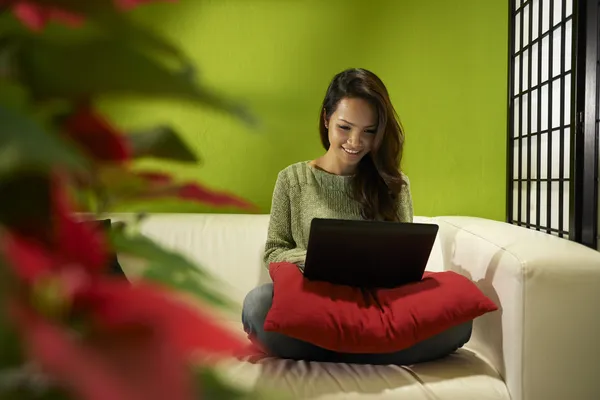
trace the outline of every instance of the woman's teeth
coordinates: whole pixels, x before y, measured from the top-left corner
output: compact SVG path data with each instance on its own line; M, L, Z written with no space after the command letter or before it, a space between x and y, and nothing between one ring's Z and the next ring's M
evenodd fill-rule
M344 151L350 154L354 155L359 153L361 151L357 150L352 150L345 148L343 148Z

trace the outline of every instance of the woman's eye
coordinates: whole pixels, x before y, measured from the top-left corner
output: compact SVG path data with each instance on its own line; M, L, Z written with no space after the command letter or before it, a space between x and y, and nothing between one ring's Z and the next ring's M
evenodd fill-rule
M339 128L343 130L350 130L350 127L348 126L342 125L338 125Z
M376 132L376 130L367 130L366 132L371 134L375 134Z

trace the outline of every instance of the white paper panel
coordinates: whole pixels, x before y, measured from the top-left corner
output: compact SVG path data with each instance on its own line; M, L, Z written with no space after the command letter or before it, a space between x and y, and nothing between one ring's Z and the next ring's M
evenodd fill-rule
M521 91L525 91L529 88L528 84L530 83L528 82L529 76L529 48L522 53L523 61L523 69L522 74L523 78L522 83L522 87Z
M539 49L539 45L540 44L536 43L532 46L531 51L532 66L531 77L531 81L532 86L534 86L538 85L538 71L539 53L538 55Z
M547 226L547 191L548 183L546 182L541 182L540 185L539 189L540 193L540 200L539 204L540 210L540 216L539 225L545 227Z
M522 138L521 141L520 145L522 150L521 151L520 157L521 161L521 174L520 178L522 179L526 179L527 177L527 163L528 145L527 138ZM519 154L517 149L517 153L515 153L513 158L519 159Z
M537 182L531 182L530 203L530 223L534 225L539 225L539 220L538 222L536 212L537 208L537 192L538 188L537 186Z
M536 163L537 161L537 157L538 145L540 148L540 179L547 179L548 175L548 133L540 135L539 140L539 144L537 139L532 141L531 145L533 153L536 153ZM556 179L560 177L560 172L559 168L560 164L560 138L561 132L558 130L552 132L551 155L551 178ZM570 175L570 129L568 128L562 133L564 140L564 177L569 179ZM532 177L537 178L537 168L532 166Z
M519 152L520 140L514 140L513 143L513 166L512 171L513 169L512 179L519 179Z
M548 84L544 84L541 88L541 124L541 131L548 130L548 114L549 110L548 97Z
M542 39L542 69L541 82L543 83L547 81L548 81L549 69L549 36L547 36Z
M521 48L521 42L520 44L521 36L521 12L520 12L516 14L515 19L515 26L514 45L515 51L519 51Z
M563 125L571 125L571 81L572 77L570 73L565 76L565 84L563 96L564 96L564 103L565 107Z
M569 17L573 12L573 1L571 0L566 0L566 13L565 17Z
M560 172L558 168L559 157L560 151L560 140L561 134L564 141L562 153L564 158L564 169L562 178L570 178L571 176L570 163L571 165L571 132L570 128L565 128L563 132L557 131L554 132L553 139L558 137L559 139L555 149L553 143L553 155L556 151L556 157L553 156L553 161L557 166L556 170L556 174L553 173L553 177L557 178L561 177Z
M562 18L562 11L563 1L561 0L554 0L554 12L553 25L559 24ZM550 5L546 5L547 8Z
M542 35L550 29L549 2L548 0L544 0L542 4Z
M513 112L513 137L517 137L520 135L519 126L519 121L518 117L520 112L520 98L516 98L514 101Z
M568 231L569 229L569 221L570 199L570 182L566 181L568 182L563 182L563 230Z
M519 210L518 203L518 184L514 181L513 188L513 196L512 205L513 203L512 212L512 220L514 221L518 221L518 208Z
M561 115L560 111L561 95L561 79L553 80L552 87L552 129L559 128L561 125Z
M538 125L538 96L539 92L538 89L534 89L531 93L530 101L531 103L530 115L531 125L531 132L529 133L535 133L539 132Z
M530 40L529 35L529 21L530 15L529 17L530 8L529 4L523 8L523 27L522 31L523 37L523 44L524 46L528 44Z
M570 71L572 68L572 21L568 21L565 26L565 71Z
M531 6L532 18L532 36L531 40L533 41L539 37L539 0L533 0Z
M562 52L561 45L562 37L561 39L562 28L560 26L553 30L553 36L552 40L553 44L552 53L552 77L555 77L562 73L561 56Z
M561 193L560 188L559 182L551 182L551 205L550 203L551 215L550 228L559 229L559 209L560 211L559 197ZM562 229L567 231L568 227L569 189L569 183L564 181L562 193L563 197L563 224ZM547 196L547 192L541 192L541 196Z
M527 222L527 182L522 182L521 185L521 222Z
M540 141L541 137L540 135L531 138L531 178L533 179L537 179L538 175L537 164L538 156L537 151L539 146L538 141Z
M522 136L528 134L528 126L527 126L529 118L528 111L529 96L525 95L521 97L522 112L521 119L521 132L520 136Z
M518 54L514 59L514 93L515 95L519 93L520 93L519 85L520 81L520 57Z

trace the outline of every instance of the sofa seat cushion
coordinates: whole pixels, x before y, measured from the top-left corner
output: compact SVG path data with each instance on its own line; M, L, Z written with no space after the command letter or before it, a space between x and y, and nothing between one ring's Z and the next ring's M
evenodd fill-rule
M253 357L251 362L242 360L228 361L220 365L220 369L231 382L247 388L260 388L272 391L281 391L282 395L288 394L294 399L344 400L361 399L425 400L448 399L475 400L506 400L510 399L506 385L496 371L474 353L466 349L462 349L442 360L411 366L380 366L322 363L286 360L267 357L257 359Z

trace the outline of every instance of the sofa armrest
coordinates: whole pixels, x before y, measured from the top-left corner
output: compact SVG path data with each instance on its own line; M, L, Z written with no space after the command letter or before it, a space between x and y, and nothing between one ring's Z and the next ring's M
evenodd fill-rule
M440 235L445 269L456 271L476 282L480 289L499 306L499 310L481 317L475 321L472 338L467 347L489 361L505 380L513 400L592 399L600 398L600 381L597 370L600 362L600 253L568 240L505 223L470 217L439 217L434 220L440 225Z

